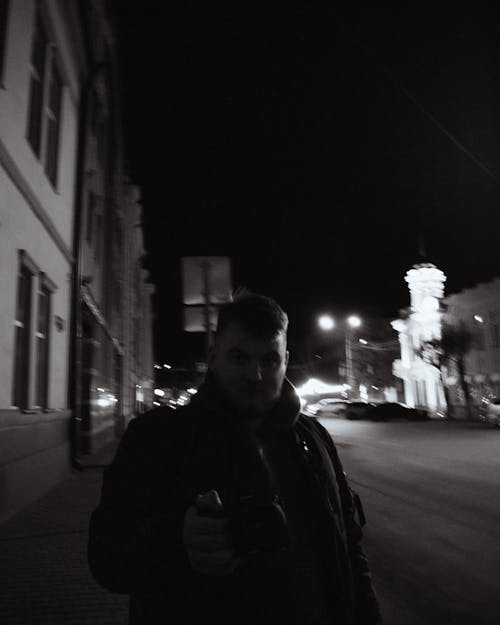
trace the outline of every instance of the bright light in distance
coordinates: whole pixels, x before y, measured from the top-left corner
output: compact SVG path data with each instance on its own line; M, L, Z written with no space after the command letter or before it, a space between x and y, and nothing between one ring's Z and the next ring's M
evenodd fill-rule
M161 404L159 402L155 401L153 401L153 405L157 406L161 406Z
M483 316L481 316L477 314L475 315L474 316L474 320L478 322L479 323L483 323L484 321L482 317Z
M348 317L347 322L350 326L354 328L362 326L361 325L361 319L358 317L354 315L352 315Z
M154 388L154 394L160 397L163 397L165 394L164 390L156 388L155 390Z
M193 395L197 393L197 389L193 388L188 388L187 391L190 395Z
M162 367L162 366L158 364L154 364L154 368L157 369L161 369Z
M362 345L367 345L368 343L369 342L364 339L360 338L359 340L358 338L359 343L364 344Z
M167 369L171 369L171 366L167 364L163 364L163 367Z
M295 389L300 398L309 395L332 393L338 393L344 390L345 385L330 385L323 382L315 378L311 378L306 382L302 386Z
M335 322L333 318L329 315L322 315L318 320L318 324L321 329L327 331L333 329L335 326Z

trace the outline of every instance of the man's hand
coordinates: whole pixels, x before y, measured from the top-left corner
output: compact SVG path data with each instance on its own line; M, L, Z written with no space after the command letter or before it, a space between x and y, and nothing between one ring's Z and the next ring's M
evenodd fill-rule
M196 505L188 508L185 515L183 539L191 566L196 571L205 575L222 576L232 573L240 562L231 543L228 527L228 521L224 514L223 506L217 491L213 490L202 495L198 495Z

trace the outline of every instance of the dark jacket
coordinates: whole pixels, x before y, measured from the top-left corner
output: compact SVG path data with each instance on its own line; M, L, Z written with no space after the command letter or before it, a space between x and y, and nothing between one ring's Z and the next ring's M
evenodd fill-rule
M220 492L224 504L245 481L245 488L267 493L273 488L261 467L255 465L255 457L263 456L261 447L252 460L252 447L272 436L286 436L296 448L301 463L311 480L322 550L327 564L325 581L331 589L335 618L331 625L374 625L381 622L378 605L361 542L362 535L354 496L347 482L334 444L328 432L316 421L300 414L300 403L291 385L286 381L281 399L253 441L236 425L242 421L228 410L211 382L202 386L190 405L175 411L161 407L131 421L122 439L113 463L104 472L101 500L90 520L88 553L91 572L101 585L113 592L130 594L130 624L137 625L252 624L242 600L258 602L260 590L269 594L280 582L259 559L225 577L202 576L191 569L183 545L182 534L185 511L195 501L196 495L214 488ZM285 622L272 620L277 625L289 625Z

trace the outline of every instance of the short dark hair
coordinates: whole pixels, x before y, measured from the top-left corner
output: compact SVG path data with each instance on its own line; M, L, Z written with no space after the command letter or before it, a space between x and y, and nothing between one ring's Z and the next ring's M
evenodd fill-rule
M288 327L288 315L275 300L264 295L246 292L237 296L230 302L220 305L216 331L216 336L220 335L231 322L238 322L247 332L256 337L270 338L282 333L286 335Z

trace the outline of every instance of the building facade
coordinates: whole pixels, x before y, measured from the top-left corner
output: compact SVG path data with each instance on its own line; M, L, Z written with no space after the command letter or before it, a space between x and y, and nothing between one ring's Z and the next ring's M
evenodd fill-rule
M128 251L126 269L127 275L125 297L125 308L129 311L126 315L126 375L124 397L126 421L152 407L154 384L153 373L154 363L152 329L153 325L152 298L154 291L153 285L149 282L148 273L143 267L145 252L143 236L141 225L142 220L139 189L132 184L124 185L124 206L127 206L127 217L128 221L126 246Z
M95 450L119 433L135 413L135 403L129 399L135 392L135 384L153 377L151 346L142 346L139 360L129 330L129 316L141 320L143 341L151 341L151 289L146 272L131 272L130 240L137 237L139 205L130 199L122 138L114 33L102 1L6 0L0 3L0 367L0 521L28 504L64 477L83 454ZM141 290L141 295L131 299L130 289ZM134 361L134 380L129 368Z
M79 77L81 73L81 37L71 18L60 10L60 4L11 0L2 3L0 117L0 366L2 381L0 388L0 455L2 459L0 487L1 515L6 516L34 498L67 473L69 454L68 423L71 417L68 402L68 389L73 220L78 134Z
M446 307L447 320L454 325L461 324L467 328L471 335L472 339L471 345L464 358L466 381L469 385L473 402L476 406L480 405L483 399L487 399L500 395L500 277L489 282L483 283L455 294L448 295L444 300ZM460 404L460 392L456 372L450 367L448 382L451 393L456 402Z

